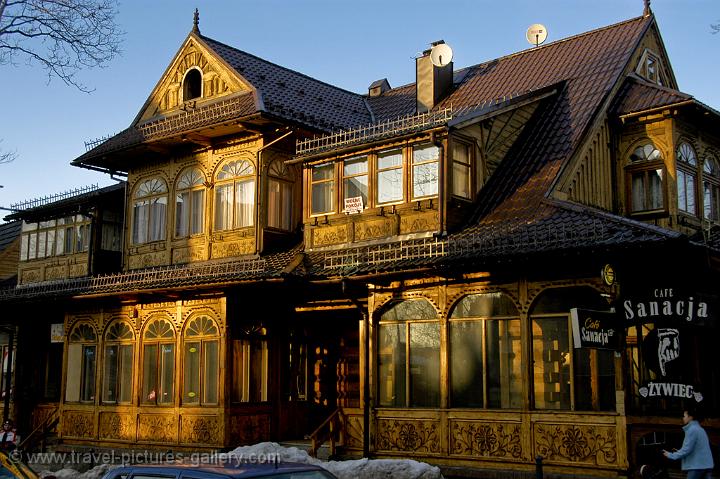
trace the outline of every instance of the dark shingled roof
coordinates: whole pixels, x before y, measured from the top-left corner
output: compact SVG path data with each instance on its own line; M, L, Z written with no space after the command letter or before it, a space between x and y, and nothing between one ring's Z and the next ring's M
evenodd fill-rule
M673 89L648 82L637 75L633 74L627 78L618 96L619 100L617 105L613 109L615 114L622 115L644 111L655 108L672 105L694 99L692 96Z
M115 193L119 192L125 188L125 181L112 185L96 189L91 191L66 198L46 204L16 212L9 215L5 218L10 220L19 219L24 219L30 221L35 221L62 216L66 214L75 212L78 206L87 204L98 198Z
M0 252L7 248L9 246L20 236L21 230L21 221L11 221L11 222L0 224Z

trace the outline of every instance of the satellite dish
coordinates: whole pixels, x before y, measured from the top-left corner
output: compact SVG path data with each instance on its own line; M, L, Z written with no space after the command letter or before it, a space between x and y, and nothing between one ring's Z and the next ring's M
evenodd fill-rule
M543 43L547 38L547 30L545 26L541 24L532 24L528 29L526 33L526 37L528 42L533 45L537 46Z
M440 43L432 46L430 56L432 64L437 67L443 67L449 64L452 60L453 55L452 50L450 46L444 43Z

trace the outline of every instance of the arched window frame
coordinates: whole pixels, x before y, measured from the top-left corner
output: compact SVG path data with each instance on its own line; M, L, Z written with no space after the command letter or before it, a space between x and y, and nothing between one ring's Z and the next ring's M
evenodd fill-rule
M185 73L183 77L182 87L183 101L184 102L198 99L203 97L203 73L201 69L197 67L190 67Z
M720 221L720 164L715 156L710 154L706 156L703 167L703 218L710 221L716 222Z
M166 181L159 177L153 177L140 182L135 188L133 196L133 217L132 244L141 244L165 240L166 236L166 221L168 197L168 191Z
M261 322L253 322L240 326L236 332L237 336L232 339L232 358L231 363L232 385L231 402L236 403L258 403L268 401L269 358L268 331Z
M450 397L451 407L497 408L513 408L518 409L523 407L521 322L519 313L516 306L508 296L500 292L488 292L465 295L455 303L448 318Z
M174 233L176 238L182 238L204 233L205 192L205 185L206 181L203 172L198 168L192 166L181 171L175 184L175 218Z
M440 321L436 310L428 300L423 298L409 298L387 304L379 318L377 332L377 371L378 385L377 389L378 405L384 407L412 408L417 407L440 407ZM421 345L422 340L426 343L424 351Z
M96 388L97 346L97 334L92 325L86 322L82 322L75 325L68 336L68 357L65 398L66 402L94 403L96 398Z
M678 207L679 211L693 216L697 216L697 183L698 174L697 170L698 166L697 156L695 150L691 144L686 141L683 141L678 144L676 151L676 176Z
M247 159L234 159L223 164L218 170L215 176L215 202L214 207L215 211L214 226L214 231L222 231L254 226L255 204L256 171L253 162Z
M188 320L185 328L183 340L183 389L182 404L194 406L215 406L219 404L219 386L220 382L219 363L219 331L217 322L207 315L198 315Z
M124 320L116 320L110 324L105 333L103 362L102 403L128 404L132 402L133 394L134 348L135 340L135 333L130 323Z
M142 381L141 404L148 405L173 406L175 402L174 386L175 382L175 347L176 343L175 330L171 321L165 318L150 319L143 332L142 351Z
M294 188L296 177L295 173L291 167L287 165L281 159L277 159L270 163L268 170L267 209L267 226L273 228L285 231L289 231L293 230L293 208Z
M667 212L667 207L665 178L667 177L667 170L663 158L662 152L649 140L645 140L632 149L628 159L628 164L626 168L627 202L627 209L630 214L654 214Z

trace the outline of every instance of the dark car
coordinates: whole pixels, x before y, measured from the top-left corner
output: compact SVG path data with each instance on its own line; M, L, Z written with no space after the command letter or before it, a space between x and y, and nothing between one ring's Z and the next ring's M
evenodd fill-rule
M287 479L337 479L334 475L321 467L307 464L289 463L228 463L223 465L189 464L174 464L125 466L111 470L102 479L235 479L258 478Z

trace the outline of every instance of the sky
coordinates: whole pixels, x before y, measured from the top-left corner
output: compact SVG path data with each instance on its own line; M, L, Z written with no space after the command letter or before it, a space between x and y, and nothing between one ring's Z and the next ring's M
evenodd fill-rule
M106 175L70 166L70 162L85 152L84 142L114 134L129 126L191 29L194 9L200 9L200 33L265 59L351 91L365 94L371 82L385 77L394 88L414 81L414 58L436 40L444 39L453 49L455 70L530 48L524 35L529 25L542 22L549 32L546 43L642 15L644 0L222 0L124 0L119 4L117 20L123 32L122 54L104 68L82 71L78 78L94 91L85 94L55 78L49 81L45 71L35 64L0 65L3 104L0 108L0 149L17 153L17 160L0 166L0 207L94 184L105 186L115 182ZM720 111L720 34L712 35L711 23L720 23L720 0L652 0L652 5L680 90Z

